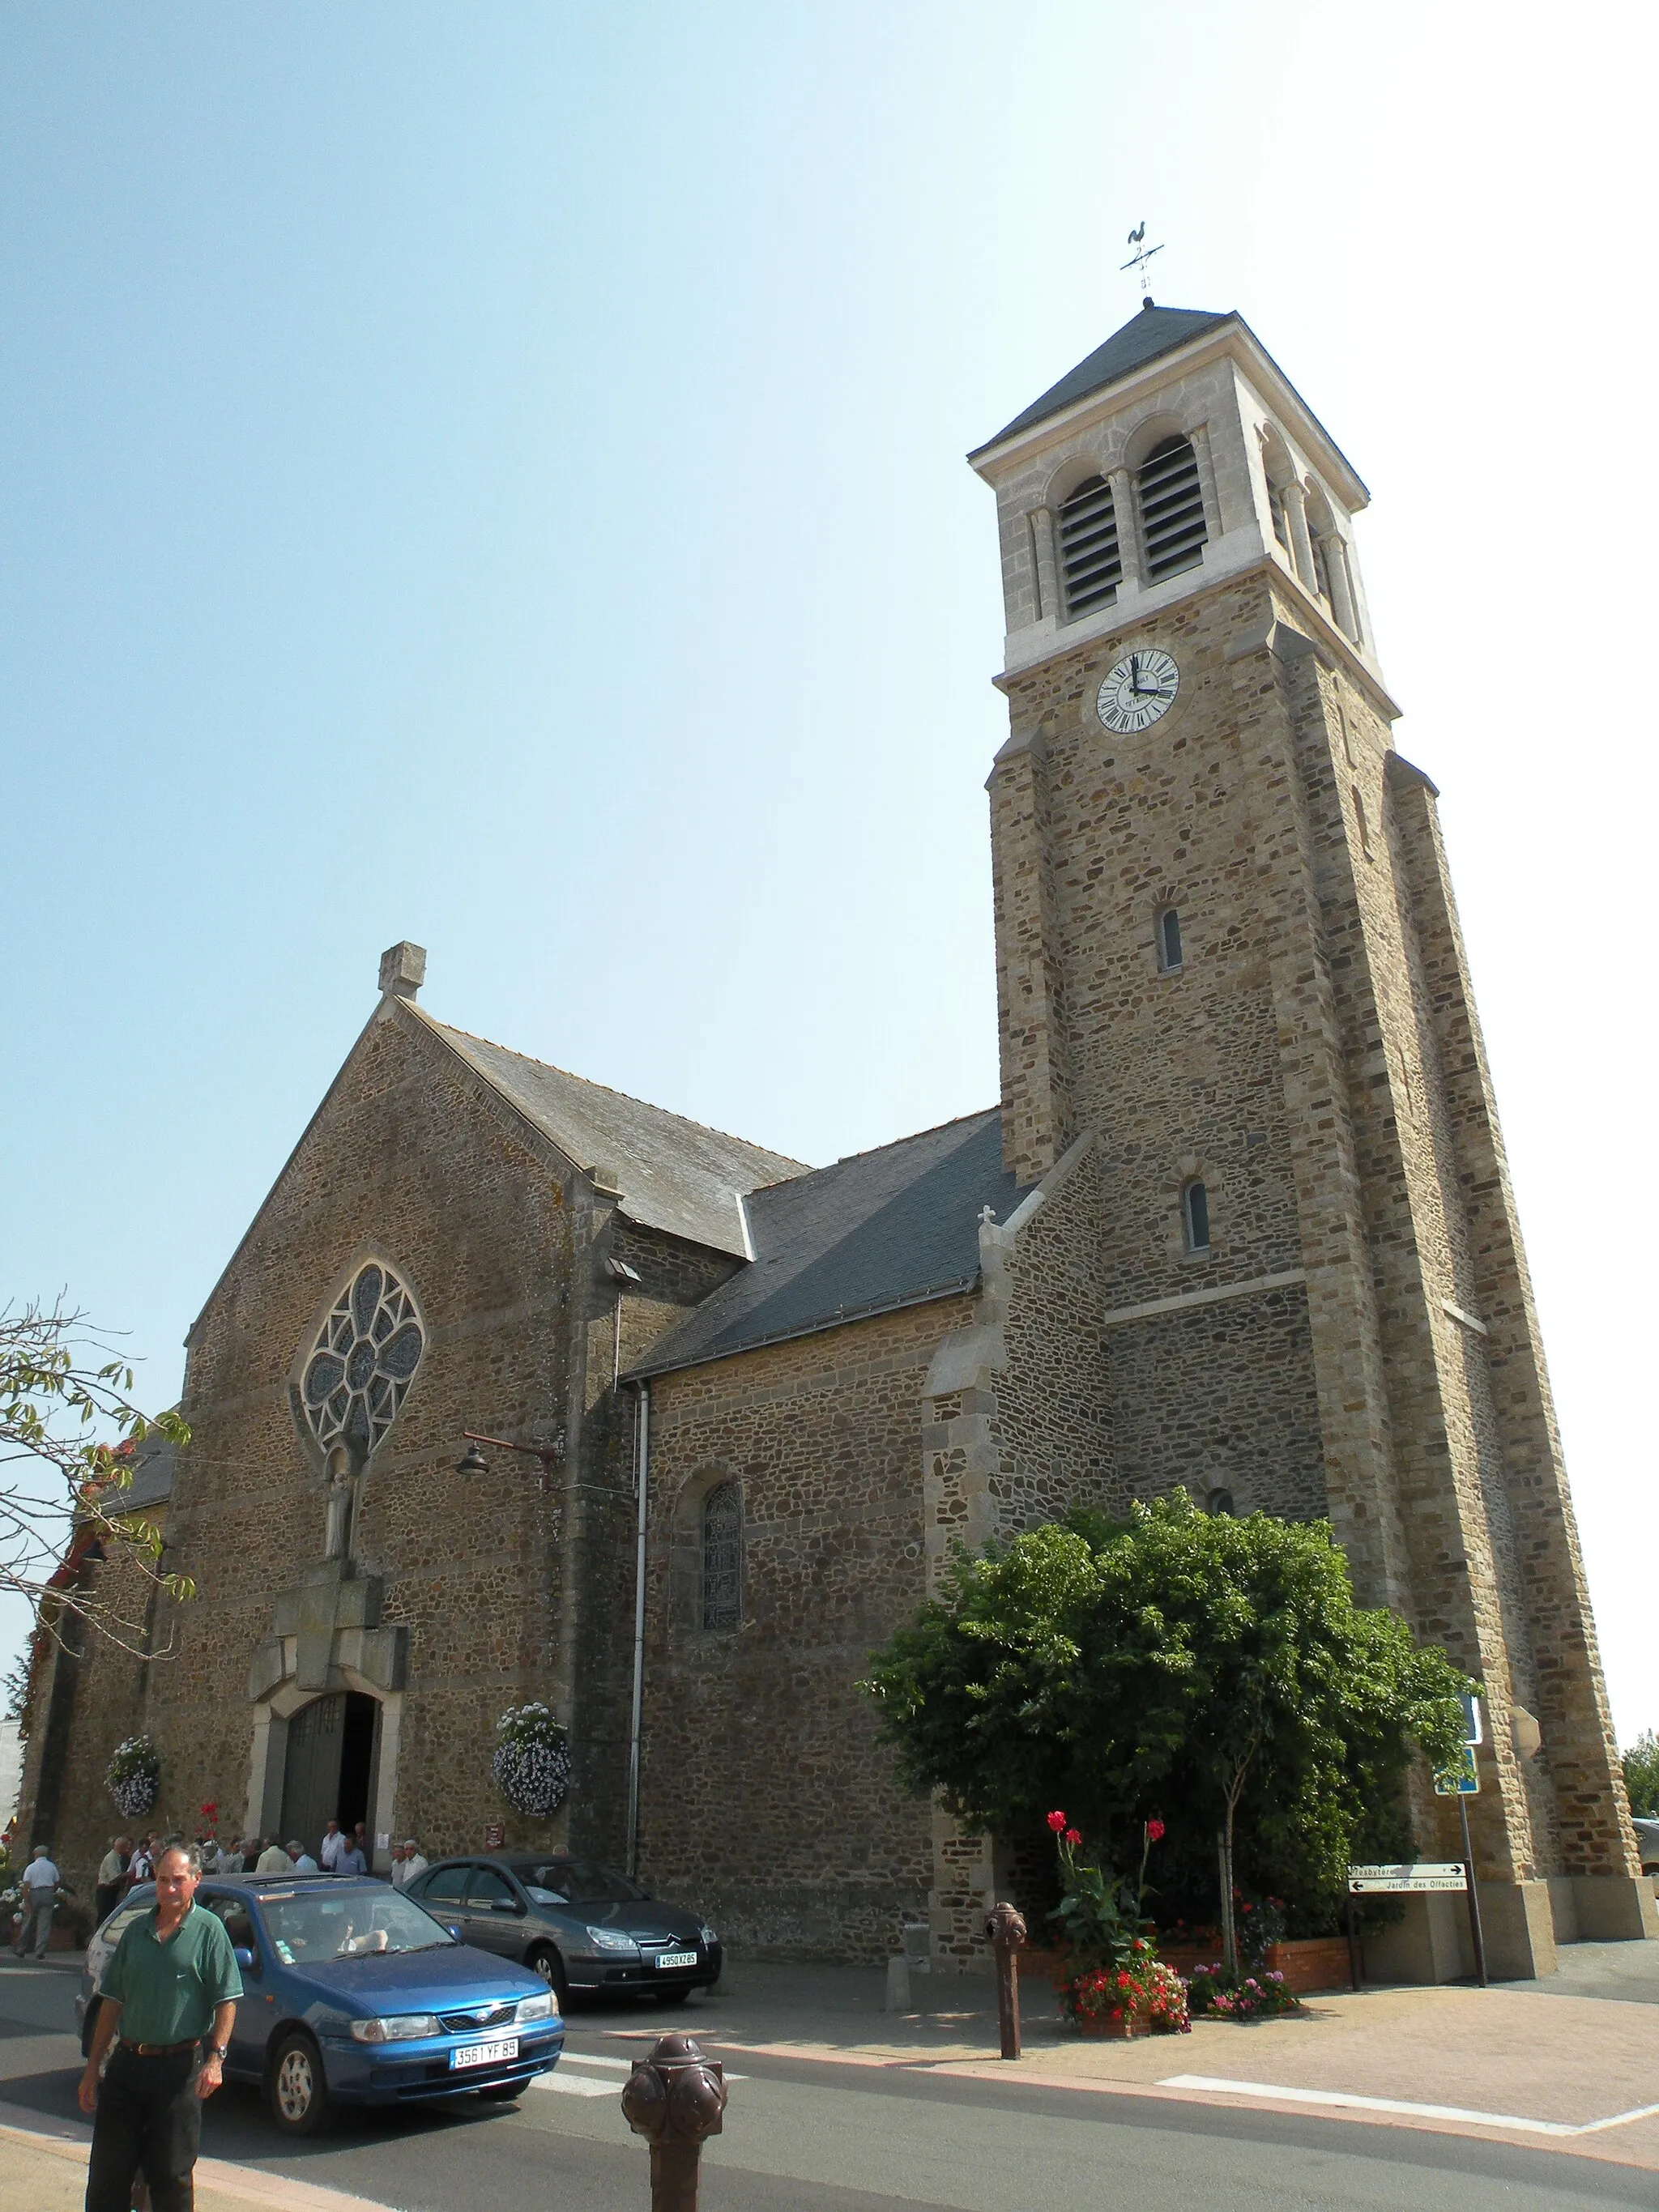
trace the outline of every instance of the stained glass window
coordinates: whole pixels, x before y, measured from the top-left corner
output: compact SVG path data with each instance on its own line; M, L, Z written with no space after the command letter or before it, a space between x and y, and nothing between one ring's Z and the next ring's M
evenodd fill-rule
M304 1373L301 1395L307 1423L325 1450L340 1442L367 1459L387 1432L412 1381L424 1350L424 1327L410 1291L390 1268L372 1261L362 1267L343 1292L319 1329Z
M710 1492L704 1501L702 1534L702 1619L705 1630L736 1630L741 1623L741 1497L738 1484L726 1481Z

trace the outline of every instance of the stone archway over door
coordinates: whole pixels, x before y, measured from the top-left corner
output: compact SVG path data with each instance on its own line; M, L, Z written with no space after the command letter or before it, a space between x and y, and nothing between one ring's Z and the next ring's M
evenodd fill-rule
M282 1839L298 1838L314 1853L330 1819L349 1830L356 1821L369 1820L378 1760L380 1711L378 1700L362 1692L341 1691L317 1698L301 1706L288 1721L281 1820Z

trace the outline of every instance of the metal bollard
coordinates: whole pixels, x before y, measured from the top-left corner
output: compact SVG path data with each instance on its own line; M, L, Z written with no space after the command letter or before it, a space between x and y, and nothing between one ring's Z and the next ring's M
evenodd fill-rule
M1012 1904L1006 1902L997 1905L988 1917L985 1931L993 1946L996 1966L1001 2058L1008 2061L1020 2058L1022 2048L1018 1987L1018 1952L1027 1939L1027 1927L1023 1917Z
M659 2039L648 2059L636 2060L622 2094L623 2110L632 2130L650 2141L652 2212L697 2212L701 2145L708 2136L720 2132L727 2094L720 2063L708 2061L695 2039L676 2033Z

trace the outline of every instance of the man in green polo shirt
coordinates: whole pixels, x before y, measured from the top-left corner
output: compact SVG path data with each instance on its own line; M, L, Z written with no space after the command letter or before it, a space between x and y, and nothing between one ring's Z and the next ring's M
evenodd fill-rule
M95 2116L85 2212L130 2212L134 2177L141 2168L149 2185L152 2212L193 2212L193 2168L199 2151L202 2101L218 2087L242 1983L228 1936L218 1916L194 1905L201 1868L193 1848L174 1843L161 1851L155 1868L156 1905L130 1925L102 1974L93 2044L78 2093L82 2111ZM113 2042L107 2074L100 2081L100 2069Z

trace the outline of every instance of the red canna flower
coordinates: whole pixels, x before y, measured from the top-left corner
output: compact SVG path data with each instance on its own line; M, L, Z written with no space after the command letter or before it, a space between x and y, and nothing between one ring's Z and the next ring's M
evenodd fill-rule
M1052 1831L1058 1834L1066 1825L1066 1817L1063 1812L1056 1810L1049 1813L1047 1817L1047 1824Z
M1073 1827L1068 1827L1065 1832L1065 1842L1074 1847L1081 1844L1083 1838L1080 1832Z

